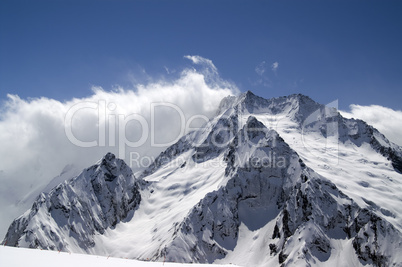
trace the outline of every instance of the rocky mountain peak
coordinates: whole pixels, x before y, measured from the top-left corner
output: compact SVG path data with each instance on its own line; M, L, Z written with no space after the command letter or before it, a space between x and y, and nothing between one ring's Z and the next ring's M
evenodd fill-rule
M18 218L11 225L4 240L9 245L56 250L84 252L90 252L95 245L94 236L98 234L103 234L105 230L128 218L138 206L141 200L139 189L139 184L135 179L131 169L124 161L115 157L112 153L108 153L94 165L84 170L77 176L60 184L47 193L42 193L33 204L31 210ZM69 242L72 237L75 243Z

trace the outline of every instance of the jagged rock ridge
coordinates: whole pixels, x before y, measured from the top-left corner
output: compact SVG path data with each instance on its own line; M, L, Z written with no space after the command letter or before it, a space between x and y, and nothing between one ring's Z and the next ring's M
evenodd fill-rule
M77 177L57 186L47 194L42 193L33 204L31 210L15 220L11 225L4 240L9 246L22 246L26 247L68 251L71 246L77 246L86 252L95 245L93 238L95 234L103 234L107 228L112 228L121 221L126 219L139 205L141 198L138 183L135 179L131 169L122 160L118 159L112 154L108 153L96 164L86 169Z
M171 243L161 249L156 258L167 257L170 261L189 262L205 262L212 263L217 259L223 258L237 246L240 224L245 224L251 231L256 231L270 222L275 222L266 249L267 255L254 254L249 256L254 258L277 257L277 263L285 265L295 263L303 264L308 258L315 258L325 262L331 255L331 239L350 239L357 254L362 263L378 266L386 266L394 261L392 252L401 249L401 234L389 223L368 210L360 208L355 202L344 194L331 182L308 168L298 156L275 131L267 129L253 117L249 117L248 122L230 144L226 157L231 178L225 186L206 195L189 213L182 223L175 225ZM272 155L283 157L282 162L275 166L271 163L253 162L253 159L268 159L272 161ZM250 152L244 146L249 146L256 150ZM390 237L393 244L387 244ZM304 242L300 243L302 237Z

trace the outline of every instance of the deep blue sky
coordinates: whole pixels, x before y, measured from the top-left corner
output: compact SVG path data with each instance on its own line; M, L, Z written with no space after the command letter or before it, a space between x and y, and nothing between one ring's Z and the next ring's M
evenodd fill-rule
M171 69L181 69L191 64L183 55L198 55L212 60L223 78L235 82L242 91L250 90L266 98L301 92L324 104L339 98L340 108L346 108L352 103L364 105L377 104L397 109L402 109L402 1L340 1L300 1L207 1L177 1L105 1L99 0L63 1L59 0L41 1L0 0L0 99L4 99L7 93L17 94L24 98L44 96L62 100L90 95L90 85L98 85L108 90L115 84L126 85L130 83L128 73L141 78L141 68L155 78L166 73L164 67ZM267 71L263 75L266 84L257 82L261 78L254 70L264 60ZM276 74L270 69L273 61L279 64Z

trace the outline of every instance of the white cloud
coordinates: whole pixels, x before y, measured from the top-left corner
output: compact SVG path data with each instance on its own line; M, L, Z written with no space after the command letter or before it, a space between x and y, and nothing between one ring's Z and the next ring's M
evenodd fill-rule
M203 70L184 69L178 78L170 80L149 81L145 84L137 84L131 89L117 87L108 92L99 87L93 87L93 94L85 98L76 98L63 102L44 97L29 99L22 99L15 95L8 95L8 99L0 108L0 202L0 235L4 234L12 219L20 213L27 206L16 207L15 203L37 187L48 183L51 178L59 174L66 164L72 163L82 167L87 167L109 151L121 156L130 164L130 152L137 152L144 156L156 156L171 142L176 140L182 132L179 130L192 116L199 115L209 118L214 115L221 99L226 96L239 93L236 86L220 78L216 68L210 60L197 56L185 56L197 64L203 64ZM82 142L97 141L100 146L85 148L76 146L66 137L65 129L71 129L73 137ZM168 106L155 106L154 119L155 125L154 142L163 146L156 147L151 145L151 135L144 132L151 130L151 108L153 104L168 103ZM142 137L145 144L134 148L124 145L124 143L140 141ZM198 119L191 124L192 127L202 125L206 120ZM116 137L109 140L109 132ZM72 108L79 108L76 113L72 113ZM66 121L66 115L72 118ZM134 170L137 164L132 162Z
M255 81L251 81L249 82L253 85L261 85L265 87L271 88L273 85L273 83L269 76L266 72L267 70L267 66L266 61L263 61L255 67L255 71L260 77ZM279 64L278 62L274 62L271 66L271 70L273 71L276 76L277 74L277 70L279 66Z
M383 134L391 141L401 146L402 146L402 111L398 110L394 110L389 108L377 105L364 106L352 104L349 112L343 111L339 111L342 115L348 118L362 119L363 120L377 129Z
M258 75L262 76L266 70L266 63L267 62L263 61L258 65L256 66L255 71Z
M232 88L236 87L232 82L222 79L219 74L218 70L212 61L209 59L204 58L196 55L194 56L187 55L183 57L189 60L193 62L192 63L199 66L199 68L197 68L198 72L202 73L203 75L204 80L207 86L217 89L222 88Z
M278 62L274 62L271 66L272 71L276 74L277 72L278 66L279 68L279 63Z
M176 72L176 70L174 69L170 69L166 66L164 66L164 68L167 74L172 74Z
M190 60L195 64L200 65L202 65L208 68L212 71L216 73L218 72L216 67L210 59L207 59L200 56L195 55L193 56L187 55L183 57Z

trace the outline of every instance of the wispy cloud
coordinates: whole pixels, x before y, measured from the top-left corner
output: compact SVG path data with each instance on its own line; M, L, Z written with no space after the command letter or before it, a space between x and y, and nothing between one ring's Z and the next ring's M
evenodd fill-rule
M216 73L218 72L218 71L216 67L213 63L212 60L206 58L200 57L202 56L195 55L189 56L191 55L187 55L183 57L190 60L195 64L200 65L202 65L208 68L212 71Z
M172 74L176 72L176 70L175 69L171 69L166 66L164 66L164 68L167 74Z
M279 63L278 62L274 62L273 64L272 62L271 68L274 73L275 73L275 76L277 74L277 70L279 66Z
M266 69L266 63L267 62L263 61L255 67L255 72L260 76L261 76L265 73Z
M402 146L402 122L402 111L398 110L394 110L389 108L377 105L364 106L353 104L350 107L350 111L339 111L342 115L348 118L352 118L361 119L365 121L376 128L382 133L391 141L401 146Z
M254 81L250 81L251 84L255 86L256 85L267 87L269 88L273 86L273 82L271 78L270 77L269 73L267 73L267 65L266 61L262 61L262 62L258 64L255 68L255 71L259 77L258 79ZM277 70L279 66L279 62L275 62L271 64L271 69L274 73L276 77L277 75Z

